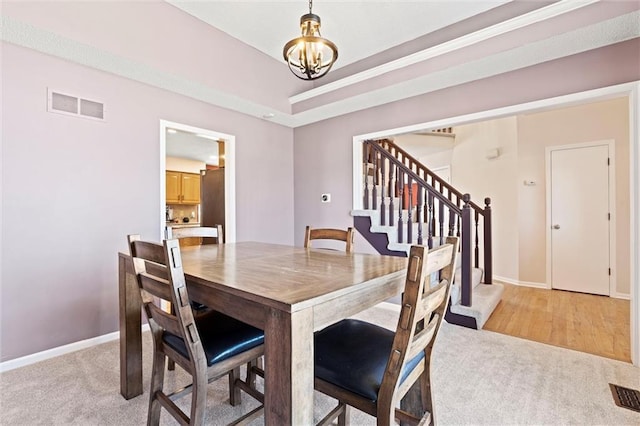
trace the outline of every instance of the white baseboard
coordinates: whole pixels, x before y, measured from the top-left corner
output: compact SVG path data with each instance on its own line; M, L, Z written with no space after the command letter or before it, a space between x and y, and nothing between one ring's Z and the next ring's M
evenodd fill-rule
M118 331L103 335L50 349L0 363L0 373L29 365L42 361L84 349L104 343L119 339L120 333ZM142 332L149 330L149 324L142 324Z
M617 292L613 294L610 297L614 298L627 300L631 300L631 298L630 294L626 293L621 293Z
M549 288L546 283L531 282L525 281L514 280L514 279L497 276L494 275L493 278L494 280L505 283L510 284L529 287L547 289Z

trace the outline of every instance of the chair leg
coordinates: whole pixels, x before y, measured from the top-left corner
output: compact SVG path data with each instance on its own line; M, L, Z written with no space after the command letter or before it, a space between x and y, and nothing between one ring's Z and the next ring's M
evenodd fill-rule
M236 384L236 379L240 379L240 369L239 367L230 371L228 375L229 379L229 398L231 406L236 406L241 404L241 390Z
M435 417L433 404L431 390L430 377L428 369L425 370L420 377L420 383L421 395L423 411L430 414L430 420L429 425L433 426Z
M342 412L338 417L338 425L341 426L349 426L350 424L350 411L351 407L347 404L344 404L344 408Z
M254 368L262 368L260 364L261 364L261 358L260 358L249 361L246 367L247 368L246 381L247 385L252 388L256 388L256 378L257 376L255 372Z
M193 378L192 399L191 403L190 424L193 425L204 425L206 405L207 389L208 381L205 374L204 376L203 374L204 380L199 379L197 372L194 372Z
M148 426L156 426L159 424L161 407L160 401L158 399L157 395L163 391L165 359L165 355L158 350L154 350L150 391L149 405L147 423Z

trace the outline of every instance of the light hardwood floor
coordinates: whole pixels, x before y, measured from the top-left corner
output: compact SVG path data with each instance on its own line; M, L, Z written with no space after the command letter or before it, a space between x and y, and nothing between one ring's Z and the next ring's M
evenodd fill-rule
M630 363L630 302L626 300L566 291L541 289L504 284L505 288L501 302L486 323L484 329L496 332L552 345L589 353Z

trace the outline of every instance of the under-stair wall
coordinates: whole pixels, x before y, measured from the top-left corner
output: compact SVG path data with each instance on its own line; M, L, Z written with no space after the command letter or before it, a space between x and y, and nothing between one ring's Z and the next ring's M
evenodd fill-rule
M442 244L447 236L459 236L461 240L458 270L452 288L452 298L446 318L448 322L472 328L481 328L499 301L502 293L502 286L492 284L491 209L489 197L484 199L484 207L474 204L469 194L463 194L438 176L389 139L364 141L363 148L364 175L362 182L364 189L363 210L353 210L354 226L380 254L405 256L411 244L421 244L431 248Z

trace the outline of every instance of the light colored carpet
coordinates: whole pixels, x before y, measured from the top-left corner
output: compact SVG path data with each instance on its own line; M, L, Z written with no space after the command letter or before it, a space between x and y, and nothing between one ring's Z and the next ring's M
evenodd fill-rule
M434 350L433 383L437 424L445 425L640 425L640 414L614 405L609 388L609 382L636 389L640 388L640 370L626 363L485 331L477 331L444 324ZM148 392L127 402L119 394L119 361L118 342L115 341L0 374L0 425L140 425L146 422ZM209 386L207 424L220 425L228 423L256 406L256 402L244 394L241 407L231 407L228 403L227 380L223 378ZM397 312L377 306L357 316L394 329L397 318ZM317 421L333 407L333 400L315 393L315 416ZM148 389L150 365L150 334L144 333L144 389ZM374 418L352 409L352 425L375 425ZM168 374L167 384L186 383L188 377L177 368L175 373ZM161 424L175 424L169 416L163 413ZM188 406L189 397L184 397L183 405ZM262 418L252 424L262 424Z

